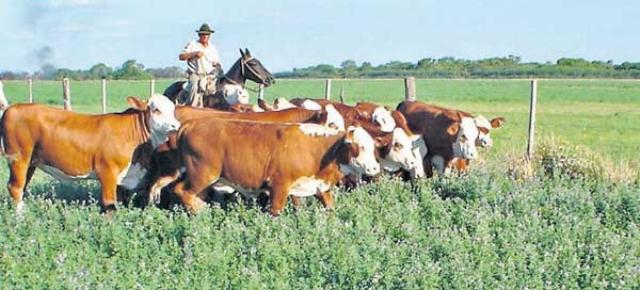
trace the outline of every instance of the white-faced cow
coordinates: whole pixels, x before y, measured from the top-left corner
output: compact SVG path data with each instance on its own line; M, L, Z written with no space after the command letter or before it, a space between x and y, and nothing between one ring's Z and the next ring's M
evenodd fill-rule
M403 114L398 111L388 111L388 109L379 105L367 102L359 102L354 107L359 113L367 118L370 118L373 123L381 127L393 125L394 129L392 130L394 143L393 141L387 149L392 153L380 160L382 166L385 171L390 172L407 171L411 179L424 177L424 169L422 160L427 154L428 150L421 135L413 133L408 124ZM394 156L399 156L401 150L406 150L410 150L412 155L416 161L414 166L410 166L405 162L400 162L396 160L403 160ZM407 141L399 141L397 140L408 139Z
M207 189L215 182L234 187L237 191L246 194L264 191L268 192L271 203L270 211L273 216L280 215L288 196L316 196L328 209L333 207L331 188L342 178L343 174L361 174L374 175L380 172L380 166L375 158L373 139L360 127L350 127L346 132L324 128L330 133L319 136L314 133L309 135L303 127L315 126L311 124L283 124L211 118L186 121L179 131L177 144L185 167L185 175L174 187L175 192L187 209L195 212L204 205L203 199Z
M103 212L115 209L117 186L132 189L136 188L145 172L144 166L136 162L133 158L137 153L166 142L168 132L177 130L180 125L174 115L174 104L162 95L153 95L146 104L132 96L127 99L132 108L123 112L98 115L81 114L37 104L20 104L9 107L2 118L0 130L4 153L9 162L10 174L8 188L19 212L23 206L23 193L36 168L40 169L59 179L65 180L84 179L98 179L102 187L101 203Z
M361 126L370 134L375 137L378 156L380 162L387 171L396 171L401 168L410 172L413 177L420 177L424 175L421 162L422 158L419 154L419 151L425 153L426 149L424 145L420 146L420 136L412 134L406 125L406 121L400 113L396 112L395 116L384 107L369 103L361 103L360 108L347 105L322 99L293 99L291 103L308 109L323 108L331 104L342 115L345 121L345 126L351 126L356 125ZM396 122L396 118L401 119Z
M500 117L487 121L484 117L476 118L466 112L436 106L417 101L404 101L398 105L397 109L405 116L411 130L422 135L428 148L428 153L425 159L425 170L428 177L433 176L432 165L441 174L447 174L454 165L456 169L465 170L469 161L478 158L477 145L491 146L492 142L490 138L488 124L493 128L499 128L504 122L504 118Z

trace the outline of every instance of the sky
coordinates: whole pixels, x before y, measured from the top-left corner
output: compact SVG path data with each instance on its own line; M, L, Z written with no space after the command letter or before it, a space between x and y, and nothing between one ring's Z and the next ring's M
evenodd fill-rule
M612 60L616 63L640 61L640 0L528 0L467 0L463 1L409 0L323 0L319 1L285 0L208 1L122 0L0 0L0 70L34 72L47 63L59 68L86 69L99 62L117 68L128 59L134 59L148 67L185 66L177 57L188 41L197 39L195 30L205 21L216 31L211 40L221 55L223 66L227 68L240 56L238 48L248 48L272 73L320 64L340 65L343 60L367 61L375 65L396 61L416 62L425 57L438 58L448 56L473 59L512 55L520 56L524 62L553 62L562 57L574 57L592 60Z

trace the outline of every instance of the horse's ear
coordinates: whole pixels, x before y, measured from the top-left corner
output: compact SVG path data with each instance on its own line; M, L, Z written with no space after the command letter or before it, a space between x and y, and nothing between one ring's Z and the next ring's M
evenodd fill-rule
M245 54L247 57L251 57L251 54L249 50L247 49L249 48L245 48Z
M245 58L245 54L241 48L239 50L241 55L243 59Z

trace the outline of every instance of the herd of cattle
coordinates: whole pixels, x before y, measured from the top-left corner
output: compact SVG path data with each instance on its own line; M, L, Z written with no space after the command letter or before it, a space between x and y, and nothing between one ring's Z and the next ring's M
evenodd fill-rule
M490 130L502 126L504 119L500 117L490 120L461 111L443 108L416 101L404 101L393 110L371 103L362 102L352 106L320 99L277 99L272 105L261 103L261 112L230 112L176 105L158 93L145 102L133 97L127 99L131 107L123 112L98 115L79 114L39 104L16 104L8 107L3 114L0 127L3 154L7 158L10 171L8 189L19 212L23 210L23 193L37 167L60 180L97 179L102 185L101 207L104 212L114 210L117 200L126 197L128 192L137 191L150 204L158 203L168 195L182 203L190 212L196 212L205 205L211 192L236 192L248 197L267 196L271 215L279 215L290 196L295 206L301 197L314 196L327 208L333 208L332 190L336 185L355 186L368 176L375 176L384 171L399 175L406 180L432 176L435 170L441 175L453 170L467 170L470 161L478 157L477 147L488 147L492 145Z

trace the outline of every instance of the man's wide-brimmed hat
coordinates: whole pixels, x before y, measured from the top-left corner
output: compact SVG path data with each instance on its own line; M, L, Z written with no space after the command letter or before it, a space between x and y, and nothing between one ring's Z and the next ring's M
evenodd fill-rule
M210 29L209 25L207 23L203 23L199 29L195 31L199 34L211 34L215 32L214 30Z

